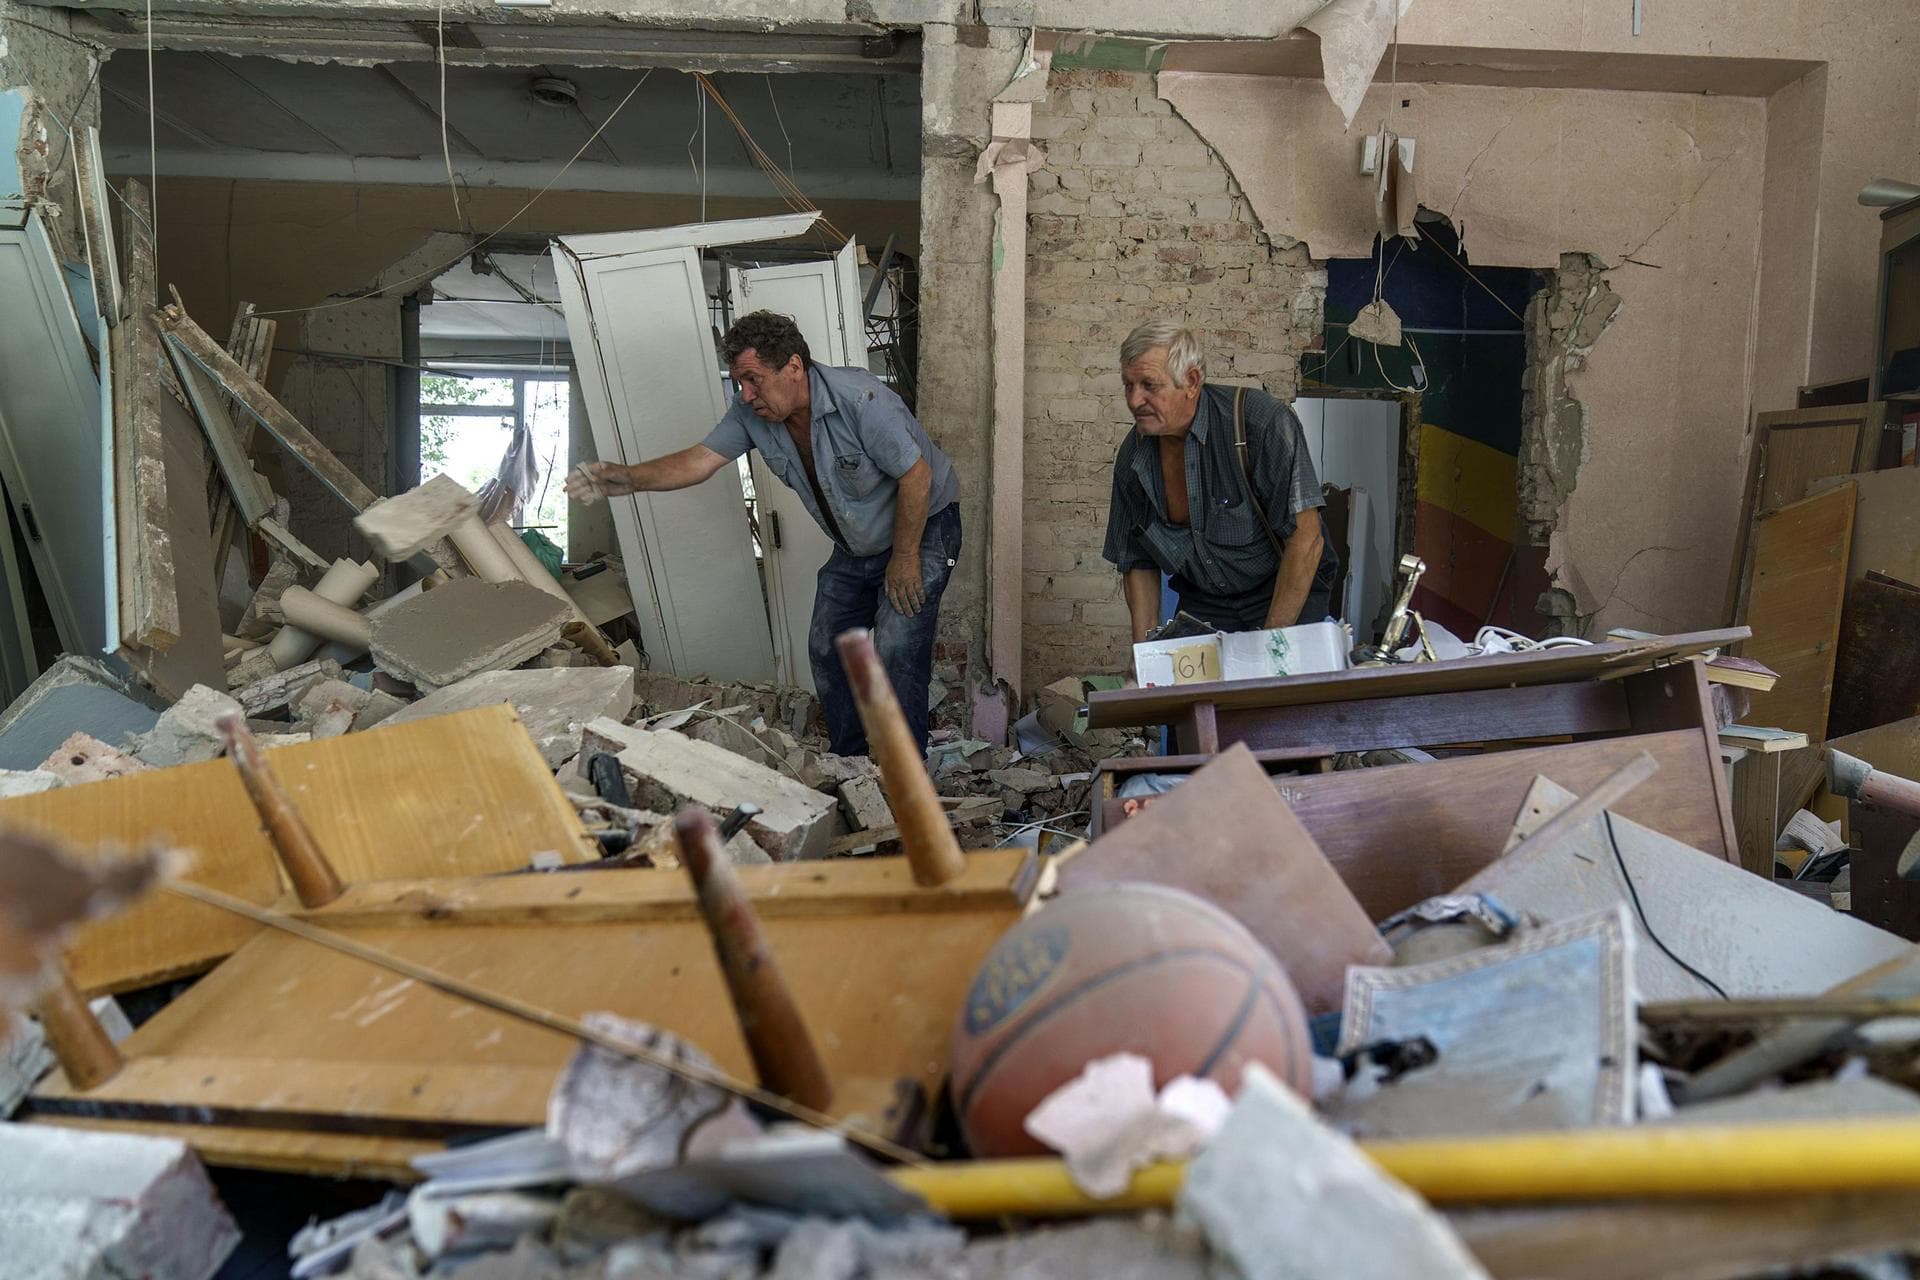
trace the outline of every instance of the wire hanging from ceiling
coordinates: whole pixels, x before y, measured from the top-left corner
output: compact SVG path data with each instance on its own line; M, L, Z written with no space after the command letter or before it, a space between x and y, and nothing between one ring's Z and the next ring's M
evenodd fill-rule
M539 191L535 192L518 210L495 229L465 248L455 258L394 284L308 306L255 311L257 317L301 314L355 304L398 292L405 292L434 278L465 260L468 256L506 232L554 187L620 114L652 74L653 68L648 68L611 112Z
M696 71L691 73L702 89L733 126L754 161L765 173L782 199L796 212L812 211L817 208L788 173L762 148L707 73ZM820 230L839 242L849 238L822 214L818 224Z
M436 56L438 67L438 114L446 176L452 193L456 223L464 231L471 233L471 223L464 210L461 194L451 161L447 100L447 68L444 23L445 0L438 0L436 20Z

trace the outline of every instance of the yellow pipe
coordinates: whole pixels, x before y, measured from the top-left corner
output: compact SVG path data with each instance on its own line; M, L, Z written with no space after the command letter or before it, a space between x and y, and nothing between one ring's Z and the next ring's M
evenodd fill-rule
M1872 1119L1829 1122L1730 1126L1657 1126L1365 1143L1361 1149L1391 1175L1434 1203L1495 1203L1779 1195L1920 1187L1920 1119ZM1156 1164L1140 1171L1123 1197L1099 1201L1077 1190L1059 1159L954 1162L891 1172L894 1182L924 1198L932 1208L958 1219L1067 1216L1171 1206L1185 1176L1185 1164Z

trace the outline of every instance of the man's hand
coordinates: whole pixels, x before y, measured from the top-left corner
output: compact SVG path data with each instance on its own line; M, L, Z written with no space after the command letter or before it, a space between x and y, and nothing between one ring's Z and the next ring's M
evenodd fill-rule
M580 464L569 473L565 482L565 492L570 499L580 502L594 502L608 497L630 494L638 491L630 468L614 462L594 461Z
M896 610L904 616L916 616L926 601L918 550L896 549L890 559L886 574L885 587L887 598Z

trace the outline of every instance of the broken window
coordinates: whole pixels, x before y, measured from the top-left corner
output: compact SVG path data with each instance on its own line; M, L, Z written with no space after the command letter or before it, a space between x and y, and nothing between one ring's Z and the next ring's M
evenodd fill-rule
M570 416L570 393L567 378L557 370L446 369L421 377L420 481L445 473L475 493L495 477L518 429L525 429L539 479L525 499L514 522L517 527L534 527L559 546L567 545L567 504L561 483L565 474Z

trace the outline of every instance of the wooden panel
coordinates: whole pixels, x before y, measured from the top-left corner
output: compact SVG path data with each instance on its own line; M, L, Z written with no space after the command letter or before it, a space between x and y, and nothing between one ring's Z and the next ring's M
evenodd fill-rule
M410 1163L413 1157L444 1151L446 1144L441 1140L303 1131L250 1126L228 1126L46 1115L31 1117L35 1123L164 1138L190 1144L207 1164L272 1171L349 1178L374 1178L410 1184L423 1179Z
M495 1125L540 1125L554 1077L574 1050L573 1039L441 993L387 971L279 932L266 931L140 1028L121 1046L128 1063L114 1080L78 1095L56 1074L36 1092L36 1108L123 1118L248 1123L424 1138ZM840 913L764 917L769 943L837 1087L832 1113L880 1130L903 1078L933 1093L944 1073L952 1021L985 954L1022 913L1022 903L1006 888L1024 874L1025 856L980 862L1000 869L1003 889L992 906L902 912L885 906L898 890L883 887L878 911L849 894ZM558 923L535 914L520 923L419 922L346 925L341 933L452 976L574 1018L599 1009L662 1026L697 1044L731 1074L751 1080L751 1066L705 926L697 919ZM588 889L600 872L525 877L553 907ZM799 864L767 869L786 884L836 880L858 864ZM678 881L680 872L636 871L622 877Z
M1728 629L1488 657L1297 676L1091 692L1089 696L1089 728L1176 724L1198 704L1213 703L1218 711L1305 705L1374 698L1562 683L1623 676L1748 639L1747 628Z
M1376 921L1431 896L1449 892L1501 855L1511 824L1537 774L1578 792L1587 792L1643 749L1653 755L1662 768L1616 807L1619 814L1711 854L1732 856L1724 834L1727 827L1710 775L1721 767L1700 731L1679 730L1413 764L1274 779L1276 786L1371 917Z
M1850 483L1783 508L1760 521L1755 534L1751 592L1747 620L1755 635L1743 648L1743 655L1761 661L1780 675L1772 691L1753 691L1749 721L1805 733L1816 742L1825 737L1855 500L1855 489Z
M1628 677L1622 681L1635 733L1643 734L1673 730L1688 730L1700 733L1709 765L1707 779L1721 822L1720 850L1737 861L1738 837L1732 814L1730 781L1720 762L1717 723L1704 663L1692 660Z
M1912 583L1920 583L1920 467L1898 467L1883 471L1831 476L1810 485L1809 496L1852 482L1857 492L1852 548L1849 557L1848 582L1856 584L1875 571Z
M1920 587L1871 571L1867 577L1853 584L1848 594L1837 643L1832 698L1827 721L1827 736L1838 737L1920 714Z
M553 849L569 862L591 861L598 853L511 707L502 705L273 750L269 761L345 882L428 875L483 874L524 868L533 853ZM256 903L272 903L284 889L276 857L232 763L215 760L0 801L0 821L47 832L87 856L164 841L194 851L189 879ZM251 937L255 926L215 909L158 893L118 917L83 927L67 953L76 981L88 992L121 991L203 969Z
M1783 810L1782 757L1800 753L1767 753L1748 751L1732 765L1731 794L1737 846L1741 863L1747 870L1768 879L1773 878L1775 858L1774 845L1793 809ZM1818 754L1815 748L1802 748L1805 753Z
M1852 801L1848 813L1849 838L1855 849L1850 859L1851 911L1857 919L1881 927L1911 941L1920 941L1920 884L1901 879L1897 873L1898 861L1907 844L1920 828L1920 819Z
M1831 740L1827 747L1857 757L1877 769L1910 779L1920 780L1920 717L1914 717ZM1818 758L1821 752L1803 753Z
M1879 437L1887 413L1885 404L1872 403L1757 414L1742 510L1736 529L1725 616L1734 623L1746 621L1752 571L1754 527L1766 516L1803 498L1814 480L1873 468Z
M1217 716L1219 739L1224 746L1239 742L1255 748L1280 748L1319 743L1329 744L1340 753L1395 747L1418 747L1560 735L1623 732L1630 727L1627 701L1620 682L1588 681L1511 689L1477 690L1299 706L1222 711Z

